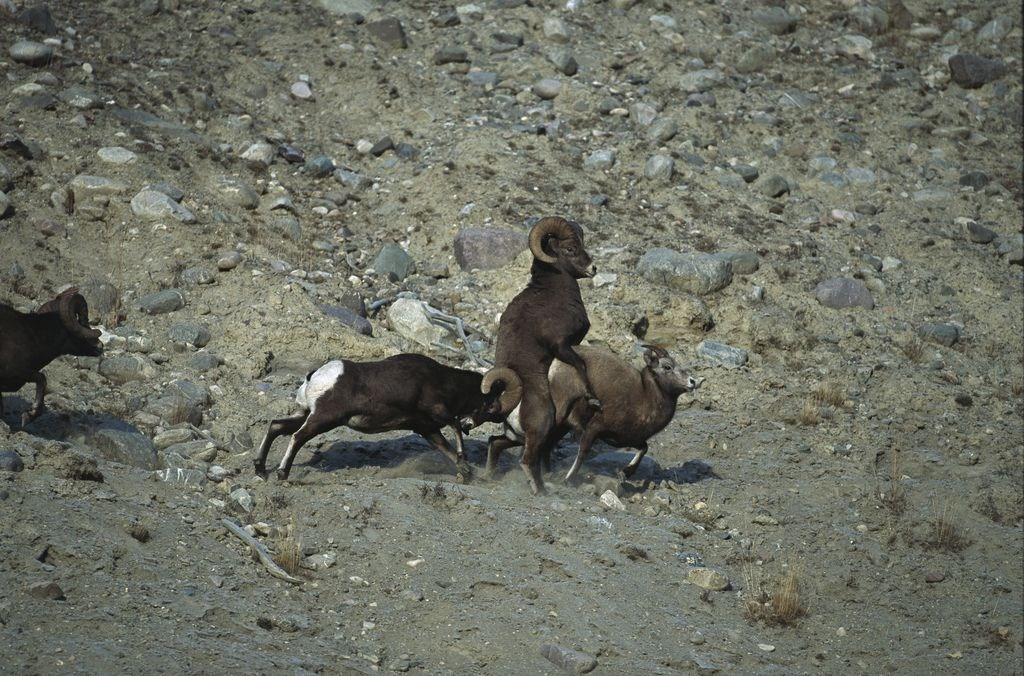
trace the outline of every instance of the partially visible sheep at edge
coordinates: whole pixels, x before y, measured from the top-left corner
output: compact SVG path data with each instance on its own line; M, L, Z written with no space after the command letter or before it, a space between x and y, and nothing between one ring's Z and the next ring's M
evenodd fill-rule
M23 415L21 423L23 427L43 413L47 381L42 369L60 355L97 357L102 354L99 330L89 328L88 305L76 288L69 288L43 305L35 313L22 313L7 305L0 304L0 418L3 414L2 392L15 392L28 383L35 383L36 391L33 406Z

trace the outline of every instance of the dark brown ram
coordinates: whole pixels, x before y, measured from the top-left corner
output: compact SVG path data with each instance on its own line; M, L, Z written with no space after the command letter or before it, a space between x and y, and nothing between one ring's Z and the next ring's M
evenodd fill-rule
M577 370L588 393L594 392L589 386L586 364L574 350L589 331L590 326L577 279L592 276L597 271L584 247L583 232L579 225L558 217L546 217L536 223L530 233L529 244L534 257L529 284L508 305L500 319L496 348L495 367L512 370L520 379L522 390L519 419L525 436L525 444L521 465L529 480L531 489L537 495L545 490L538 461L557 440L554 436L555 412L547 375L552 361L558 359ZM592 397L591 406L600 407L598 400ZM511 409L502 411L506 416Z
M291 440L277 470L277 478L287 480L296 453L313 437L343 425L366 434L408 429L423 436L455 464L459 478L467 479L472 473L464 454L462 439L463 427L502 420L501 406L519 398L519 388L514 374L505 374L495 386L493 395L481 393L481 373L445 366L426 356L415 354L400 354L380 361L366 362L334 360L307 375L295 398L304 411L294 416L272 420L254 462L256 474L267 477L266 460L273 441L282 434L292 434ZM447 425L455 434L457 451L452 451L442 432Z
M0 417L3 413L2 393L19 391L26 383L36 383L34 405L22 416L22 426L26 425L42 413L47 380L41 370L60 355L87 356L101 356L100 330L89 329L87 304L76 288L70 288L44 304L34 313L22 313L7 305L0 304Z

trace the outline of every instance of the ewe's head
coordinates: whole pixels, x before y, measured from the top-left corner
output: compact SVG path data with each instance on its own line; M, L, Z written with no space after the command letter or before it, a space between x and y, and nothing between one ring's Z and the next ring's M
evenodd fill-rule
M79 293L77 288L71 287L40 307L36 313L57 313L67 332L62 352L69 355L97 357L102 355L102 346L99 339L101 331L89 328L88 307L85 298Z
M536 260L552 265L575 278L592 277L596 272L596 267L584 247L582 228L577 224L558 217L545 217L536 223L531 230L529 240L531 250Z
M484 395L480 409L474 413L474 424L478 425L484 422L503 422L515 407L519 405L523 390L521 380L517 374L509 368L501 367L496 367L486 373L481 382L481 391Z
M646 366L651 372L661 389L669 394L677 396L686 392L691 392L700 387L704 380L690 375L686 367L678 364L672 356L665 350L656 346L644 346L644 357Z

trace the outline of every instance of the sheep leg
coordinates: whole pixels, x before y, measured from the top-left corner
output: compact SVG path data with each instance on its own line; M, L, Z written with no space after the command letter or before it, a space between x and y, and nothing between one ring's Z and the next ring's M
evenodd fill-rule
M296 455L303 445L314 437L335 427L339 424L335 418L317 416L316 411L311 411L310 415L292 435L288 448L277 469L277 479L282 480L287 480L292 465Z
M521 445L520 441L510 439L504 435L497 435L489 438L488 447L488 453L485 472L485 476L492 478L496 473L500 456L503 451L509 448Z
M446 439L439 429L432 432L420 433L454 464L456 468L456 480L461 483L467 478L464 474L465 462L461 455L452 450ZM461 439L459 445L461 451ZM457 425L452 425L453 429Z
M458 471L457 478L460 482L464 482L468 481L472 478L473 472L472 466L467 461L464 449L463 431L459 422L457 420L451 425L455 434L458 460L456 466Z
M577 454L572 466L565 477L564 483L569 484L575 477L586 458L592 446L598 435L599 430L597 426L588 426L581 436Z
M22 427L26 426L41 414L45 408L44 399L47 382L45 375L41 372L36 372L28 382L34 382L36 385L35 399L32 408L22 416Z
M624 478L631 478L636 471L643 458L648 450L648 445L645 443L637 447L637 451L633 458L621 471Z
M547 377L536 379L531 379L524 383L524 395L522 401L520 418L525 436L524 450L520 460L520 464L529 481L531 491L535 496L545 493L544 482L540 470L540 461L549 445L553 443L554 421L554 407L551 397Z
M584 383L587 403L596 411L601 411L601 404L595 393L590 381L585 360L574 350L572 345L565 344L560 347L555 357L561 361L576 369Z
M267 475L265 463L273 441L278 437L284 434L292 434L300 428L310 414L306 412L292 417L272 420L267 432L260 445L257 457L254 461L255 473L265 479Z

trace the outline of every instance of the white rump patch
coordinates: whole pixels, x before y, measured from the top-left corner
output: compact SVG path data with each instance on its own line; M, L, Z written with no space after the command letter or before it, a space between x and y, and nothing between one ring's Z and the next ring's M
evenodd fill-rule
M299 388L296 394L296 402L307 410L312 410L319 398L336 384L344 372L344 363L339 360L332 360L312 373Z
M517 441L524 438L524 433L520 421L520 413L521 405L517 405L508 416L505 422L506 435L510 440Z

